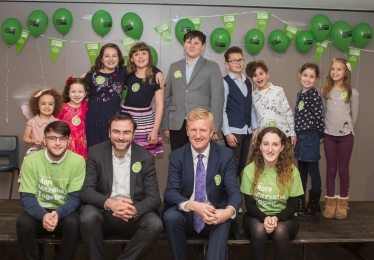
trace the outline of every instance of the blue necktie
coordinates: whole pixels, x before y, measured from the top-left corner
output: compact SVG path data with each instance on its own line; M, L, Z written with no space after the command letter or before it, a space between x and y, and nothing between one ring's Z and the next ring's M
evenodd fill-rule
M203 154L199 154L198 157L198 161L196 169L195 188L195 201L199 202L206 203L206 174L204 165L202 159L204 156ZM194 213L193 226L195 230L199 233L204 229L205 223L203 219L196 213Z

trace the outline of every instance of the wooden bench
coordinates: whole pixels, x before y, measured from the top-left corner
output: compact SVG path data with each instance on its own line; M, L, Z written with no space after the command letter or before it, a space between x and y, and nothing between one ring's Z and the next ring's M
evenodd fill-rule
M307 244L337 243L342 244L358 244L374 242L374 201L368 202L350 202L349 206L350 208L347 220L323 219L322 217L310 218L299 218L300 222L300 229L296 238L290 242L293 244L301 244L303 247L303 259L306 259ZM18 217L24 210L20 200L0 200L0 243L17 243L16 230L15 224ZM238 215L238 223L242 239L238 240L233 239L229 239L228 246L243 245L250 244L250 241L245 234L242 228L242 214ZM40 248L40 259L44 258L44 244L59 244L60 240L58 237L48 236L37 238ZM187 244L202 245L205 253L208 243L208 239L196 237L192 237L187 240ZM117 237L106 237L103 242L107 244L125 244L130 240ZM157 240L156 244L168 244L167 236L164 232Z

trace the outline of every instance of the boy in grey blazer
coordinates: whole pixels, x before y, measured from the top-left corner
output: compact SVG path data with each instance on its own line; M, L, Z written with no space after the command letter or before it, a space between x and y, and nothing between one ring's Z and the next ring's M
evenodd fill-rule
M224 91L221 72L219 66L216 62L205 59L201 54L205 47L206 37L202 32L196 30L185 33L183 46L185 53L185 58L171 64L166 81L164 109L163 118L161 124L164 136L170 138L171 149L172 151L180 147L189 142L186 130L186 115L192 110L196 108L202 108L212 113L214 117L214 132L212 140L217 142L218 138L217 132L221 129L224 97Z

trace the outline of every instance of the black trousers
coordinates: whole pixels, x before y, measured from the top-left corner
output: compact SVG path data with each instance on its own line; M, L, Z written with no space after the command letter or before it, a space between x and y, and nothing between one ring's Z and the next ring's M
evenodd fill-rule
M163 230L163 225L159 216L154 212L149 212L143 215L137 220L131 219L127 222L117 217L113 216L111 211L102 210L92 205L85 205L81 207L80 226L81 234L88 258L91 260L104 259L103 248L103 237L107 235L117 235L124 238L129 238L130 240L125 249L117 259L117 260L124 259L128 260L135 259L140 259L139 257L149 249Z
M170 139L171 151L173 151L183 146L188 143L189 143L189 139L187 135L186 124L186 120L184 120L183 124L180 130L170 130Z
M38 248L36 238L37 234L38 235L52 234L44 229L42 221L36 219L29 214L25 211L18 219L16 224L17 234L17 239L21 248L25 260L35 260L39 259L38 254ZM61 242L59 254L54 259L61 260L73 259L76 247L79 241L79 213L80 212L76 211L71 213L67 216L65 218L59 219L58 224L55 229L52 233L56 234L61 236Z

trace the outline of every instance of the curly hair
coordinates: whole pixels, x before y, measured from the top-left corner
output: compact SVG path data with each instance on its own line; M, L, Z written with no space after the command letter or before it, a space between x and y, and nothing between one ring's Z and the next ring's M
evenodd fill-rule
M245 70L248 77L253 78L255 73L256 72L257 68L261 68L264 72L268 73L268 68L264 61L263 60L259 60L257 61L252 61L248 63Z
M127 73L129 74L134 73L138 70L135 64L131 59L133 56L133 54L139 51L145 51L148 53L149 57L148 62L145 73L145 77L142 79L142 83L144 84L148 81L149 84L154 84L153 81L153 75L154 77L153 68L153 59L149 46L144 42L138 42L132 46L129 52L129 58L127 64Z
M331 63L330 65L329 72L326 79L326 83L321 87L322 97L325 99L330 99L330 94L334 84L334 81L331 76L331 69L334 62L339 62L343 64L345 69L342 85L343 88L347 91L348 95L346 101L345 99L345 103L349 103L352 96L351 79L351 72L348 68L347 65L348 61L344 58L334 58Z
M319 78L320 73L319 68L317 64L312 62L308 62L304 64L303 64L298 73L303 74L301 73L307 69L315 70L314 71L316 75L316 78Z
M31 113L35 116L39 114L39 98L45 95L51 95L54 99L55 104L54 105L54 109L52 114L55 116L58 114L62 106L63 102L63 98L59 91L53 88L49 89L38 89L37 91L33 92L29 101L29 105ZM40 91L41 93L39 96L35 97Z
M263 171L265 166L264 159L260 147L262 143L263 137L268 133L273 133L278 135L281 141L281 145L283 146L283 150L280 154L275 165L277 174L277 184L280 189L280 194L284 194L283 193L286 187L290 187L293 180L293 149L290 142L285 134L279 129L275 127L267 127L260 132L257 139L252 153L248 161L248 165L253 162L255 163L255 174L253 182L251 187L255 194L257 191L257 187L259 178Z
M84 90L86 94L85 99L89 97L91 93L91 88L90 90L89 83L83 78L73 78L69 83L65 85L62 95L63 95L63 99L66 103L70 101L69 93L71 85L76 84L80 84L84 86Z
M117 45L113 43L108 43L102 46L98 55L96 58L94 66L93 65L88 73L93 73L98 72L105 67L101 60L103 59L105 49L110 48L112 48L116 50L118 55L118 59L119 59L117 67L122 67L124 64L124 60L121 51Z

